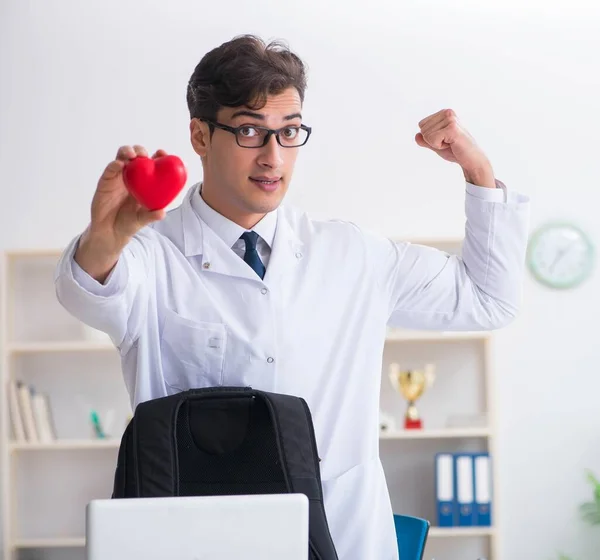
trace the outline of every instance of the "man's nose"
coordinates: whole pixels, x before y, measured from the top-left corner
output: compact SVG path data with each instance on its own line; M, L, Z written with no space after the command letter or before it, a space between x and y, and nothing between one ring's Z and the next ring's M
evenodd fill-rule
M278 143L275 134L272 134L265 146L261 150L259 161L260 165L269 168L276 169L282 165L283 161L281 150L283 149Z

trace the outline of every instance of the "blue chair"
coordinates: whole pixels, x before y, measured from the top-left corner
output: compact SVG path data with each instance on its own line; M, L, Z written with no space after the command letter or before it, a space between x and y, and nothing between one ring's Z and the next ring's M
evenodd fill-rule
M430 522L424 519L410 516L394 514L394 519L400 560L422 560L430 526Z

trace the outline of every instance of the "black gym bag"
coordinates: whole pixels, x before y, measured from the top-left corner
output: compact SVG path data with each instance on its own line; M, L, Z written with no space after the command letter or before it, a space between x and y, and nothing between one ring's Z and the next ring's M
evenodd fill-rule
M303 398L240 387L211 387L191 390L139 403L121 441L114 481L113 498L232 495L287 493L303 493L309 498L309 560L338 560L328 526L323 501L318 454L310 410Z

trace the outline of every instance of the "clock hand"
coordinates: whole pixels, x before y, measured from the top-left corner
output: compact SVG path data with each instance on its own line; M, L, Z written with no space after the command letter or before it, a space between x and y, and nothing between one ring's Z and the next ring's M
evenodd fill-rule
M575 242L573 241L572 240L569 244L560 251L558 253L551 265L550 264L549 270L551 273L553 272L555 267L562 258L569 250L573 244Z

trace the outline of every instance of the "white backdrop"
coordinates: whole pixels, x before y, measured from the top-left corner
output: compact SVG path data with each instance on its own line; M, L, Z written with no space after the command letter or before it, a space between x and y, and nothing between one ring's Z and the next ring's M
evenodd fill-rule
M319 217L347 218L391 236L461 235L464 222L461 171L414 144L418 120L442 108L451 106L490 156L498 177L533 198L533 226L554 218L573 220L600 242L598 141L600 126L600 12L589 2L528 2L525 9L515 0L487 2L324 1L236 0L216 3L197 0L145 1L106 0L94 2L2 0L0 10L0 248L61 247L87 223L90 201L98 175L122 143L142 143L151 151L161 147L184 158L192 181L200 180L201 164L189 145L185 84L204 52L241 32L286 39L311 67L304 117L315 133L301 154L289 199ZM523 313L515 324L498 335L497 365L500 432L503 560L520 558L553 559L559 549L590 559L600 542L577 518L577 506L590 495L582 470L588 466L600 473L599 362L596 322L600 301L597 275L576 292L552 293L527 280Z

